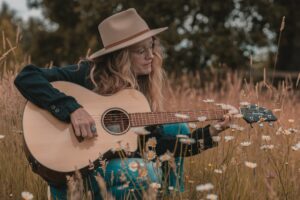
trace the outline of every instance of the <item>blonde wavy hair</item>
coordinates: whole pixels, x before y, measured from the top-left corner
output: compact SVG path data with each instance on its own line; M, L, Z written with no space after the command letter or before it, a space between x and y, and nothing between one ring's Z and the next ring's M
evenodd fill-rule
M92 68L90 72L90 78L93 83L95 87L94 91L100 94L105 95L110 95L115 93L123 89L128 88L136 89L140 91L145 95L149 102L151 107L152 111L162 111L165 109L163 108L164 100L163 89L166 84L166 76L165 72L162 67L163 60L162 53L162 49L158 38L153 37L154 44L153 51L154 58L152 64L152 70L149 75L137 76L134 73L131 66L130 56L128 47L108 54L100 57L96 59L92 60Z

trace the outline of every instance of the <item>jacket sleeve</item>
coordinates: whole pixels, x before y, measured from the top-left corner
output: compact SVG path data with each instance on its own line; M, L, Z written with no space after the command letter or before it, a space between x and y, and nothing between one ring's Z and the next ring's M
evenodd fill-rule
M40 107L47 110L53 114L56 118L62 121L69 122L70 120L70 114L81 106L72 96L68 96L52 86L49 82L56 81L67 81L75 83L86 87L87 79L89 72L90 65L86 62L83 62L79 65L70 65L62 68L54 67L49 69L43 68L38 67L33 65L29 65L25 66L21 72L16 76L14 83L20 92L26 99Z

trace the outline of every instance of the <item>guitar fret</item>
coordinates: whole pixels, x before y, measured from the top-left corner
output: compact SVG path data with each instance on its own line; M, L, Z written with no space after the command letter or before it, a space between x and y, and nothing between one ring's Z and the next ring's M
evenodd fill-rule
M190 111L168 112L148 112L134 113L130 114L129 113L131 126L144 126L160 124L176 123L183 122L194 122L199 121L198 118L201 117L206 117L206 120L215 120L222 119L224 114L227 112L224 110L200 110L198 111ZM178 116L175 115L177 114Z

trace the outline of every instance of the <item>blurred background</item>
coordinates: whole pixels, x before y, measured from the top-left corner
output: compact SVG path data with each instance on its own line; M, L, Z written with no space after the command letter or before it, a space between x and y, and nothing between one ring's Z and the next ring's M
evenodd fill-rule
M200 70L212 70L220 72L230 69L235 70L242 70L254 76L262 76L264 69L271 75L272 70L276 69L275 77L280 78L288 76L293 79L297 79L300 69L300 33L300 7L300 2L296 0L195 0L176 1L172 0L154 0L150 1L130 0L63 0L0 0L0 29L2 33L1 47L4 39L11 37L12 44L18 33L20 37L19 47L15 53L30 56L32 62L39 66L47 66L51 65L60 66L73 63L86 56L88 52L94 52L102 47L101 41L97 27L101 21L112 14L131 7L136 8L138 12L147 22L151 28L168 26L169 30L162 34L160 38L165 49L165 66L167 70L179 74L187 72L194 72ZM2 48L0 51L6 52L8 50ZM285 22L283 28L283 19L285 15ZM23 55L17 59L24 59Z
M152 28L168 26L168 30L160 35L166 57L164 65L168 73L173 98L168 98L167 110L180 110L215 109L217 104L211 102L230 104L237 107L250 103L263 106L273 111L278 119L276 123L255 124L251 127L239 118L234 119L232 127L221 134L219 145L196 156L187 158L185 162L185 192L179 196L176 190L169 191L173 199L208 199L208 191L200 192L196 189L199 184L211 183L215 186L211 193L221 199L241 199L245 200L262 199L299 199L300 159L300 89L300 0L294 0L174 0L154 0L148 1L130 0L0 0L0 153L0 199L20 199L22 191L29 191L34 195L34 199L50 199L47 184L38 176L32 172L23 151L23 141L22 118L26 101L16 89L13 83L15 76L21 68L30 63L43 67L60 66L76 63L90 53L102 48L97 26L102 20L116 12L134 7ZM189 123L189 128L204 127L208 122ZM245 164L252 163L252 168Z

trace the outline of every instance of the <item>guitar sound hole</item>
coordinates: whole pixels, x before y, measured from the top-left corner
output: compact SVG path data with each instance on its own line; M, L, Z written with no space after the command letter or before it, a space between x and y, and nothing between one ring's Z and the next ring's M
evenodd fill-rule
M103 120L103 125L106 130L110 133L114 135L118 135L122 134L128 130L129 128L129 119L128 115L125 111L117 109L110 109L112 110L108 110L104 115Z

